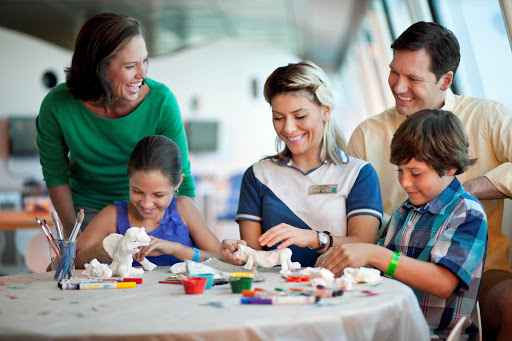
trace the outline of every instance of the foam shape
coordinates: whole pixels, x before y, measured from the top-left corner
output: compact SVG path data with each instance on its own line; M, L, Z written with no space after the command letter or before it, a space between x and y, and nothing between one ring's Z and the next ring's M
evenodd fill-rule
M364 283L373 284L381 282L382 280L379 269L362 267L358 268L352 268L348 267L344 269L344 275L341 277L345 277L350 280L355 284L360 283Z
M87 275L87 277L94 277L107 278L112 277L112 271L108 265L106 264L100 263L95 257L90 263L86 263L84 266L85 270L81 272L83 275Z
M150 245L149 244L151 240L145 231L145 227L132 227L126 230L125 236L115 233L111 234L103 240L103 246L106 251L113 260L113 261L110 265L113 275L118 275L122 277L127 277L131 275L137 275L142 274L144 270L151 271L157 266L146 259L141 262L143 269L132 267L133 259L133 255L140 251L137 247Z
M305 276L309 276L313 278L314 279L310 282L313 286L320 285L329 285L333 282L334 278L334 273L333 273L329 270L321 267L311 268L313 267L308 267L298 272L302 275Z
M172 274L182 273L186 273L187 271L186 265L185 262L179 262L181 263L176 263L171 266L169 270L169 272L174 273Z
M290 274L294 270L298 269L302 266L297 262L291 262L292 250L288 248L278 249L267 251L263 251L255 250L247 246L238 243L238 250L233 254L245 263L244 268L249 270L253 270L260 266L267 268L270 268L276 265L281 265L281 274Z
M349 290L351 289L353 285L353 281L352 280L347 278L344 276L341 277L336 279L335 280L334 282L337 287L342 290Z

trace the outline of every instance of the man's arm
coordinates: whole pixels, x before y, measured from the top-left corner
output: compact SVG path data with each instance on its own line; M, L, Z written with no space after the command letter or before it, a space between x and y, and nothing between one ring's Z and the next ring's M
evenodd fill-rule
M463 185L465 190L475 197L480 200L487 200L504 199L509 197L497 189L489 179L485 176L481 176L468 181Z
M364 135L359 127L357 127L355 131L352 134L346 148L346 153L351 156L364 160L366 160L366 154L364 148L365 145L364 140Z
M490 101L486 109L485 121L483 120L481 130L486 137L486 143L493 149L487 152L496 158L498 164L495 168L488 171L481 177L484 179L476 178L468 182L469 192L479 199L483 200L490 199L500 199L512 197L512 111L501 103ZM474 185L469 182L475 181ZM483 193L488 190L490 193ZM464 184L465 189L467 184Z

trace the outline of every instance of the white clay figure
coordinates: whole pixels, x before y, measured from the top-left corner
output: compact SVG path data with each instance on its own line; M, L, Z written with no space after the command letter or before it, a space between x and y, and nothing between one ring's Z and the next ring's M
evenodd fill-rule
M247 246L238 243L238 249L234 254L238 258L246 263L244 267L249 270L253 270L260 266L270 268L276 265L281 265L281 274L289 274L293 271L301 267L300 263L296 262L291 262L292 251L289 248L277 249L269 251L263 251L255 250Z
M114 233L106 237L103 241L103 246L106 251L113 260L113 261L110 265L113 275L118 275L122 277L126 277L130 275L141 274L146 270L149 271L153 270L157 266L146 259L139 263L143 266L143 269L132 267L133 257L131 256L139 251L138 246L145 246L150 243L150 239L146 232L144 227L132 227L127 230L125 235Z

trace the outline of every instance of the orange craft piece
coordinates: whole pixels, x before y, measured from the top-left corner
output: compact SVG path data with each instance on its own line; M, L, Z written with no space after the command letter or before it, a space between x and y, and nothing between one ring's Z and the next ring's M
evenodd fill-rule
M286 279L287 282L307 282L312 280L312 278L308 276L288 276Z

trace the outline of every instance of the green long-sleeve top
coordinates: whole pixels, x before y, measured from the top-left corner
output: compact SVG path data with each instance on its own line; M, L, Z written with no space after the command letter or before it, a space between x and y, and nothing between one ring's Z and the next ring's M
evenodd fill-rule
M132 151L139 140L150 135L165 135L174 141L181 149L183 166L184 180L179 189L180 195L195 196L195 189L190 169L186 136L177 101L175 97L166 86L150 79L145 79L150 89L146 97L134 111L127 116L115 119L102 118L88 110L79 100L74 99L67 89L65 84L60 84L49 92L43 101L36 121L38 149L45 183L48 188L70 183L74 205L80 207L90 207L99 209L112 204L114 200L129 200L129 187L126 166Z

